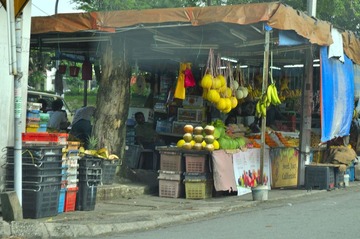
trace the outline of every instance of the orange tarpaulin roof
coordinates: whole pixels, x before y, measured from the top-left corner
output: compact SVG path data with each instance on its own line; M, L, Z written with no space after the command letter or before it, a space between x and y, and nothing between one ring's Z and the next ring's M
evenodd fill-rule
M332 44L331 31L331 24L327 22L307 16L305 13L296 10L291 7L278 2L266 3L247 4L224 6L198 7L133 10L68 14L62 14L46 17L33 17L31 34L38 34L50 32L60 32L67 33L85 31L101 31L116 32L116 28L135 27L141 25L168 24L172 23L183 24L189 24L195 26L205 25L217 22L237 24L245 25L260 22L265 22L272 27L281 30L293 30L299 35L309 40L312 44L323 45L328 45ZM344 52L355 62L360 65L360 41L354 36L350 38L348 33L343 34L344 42Z

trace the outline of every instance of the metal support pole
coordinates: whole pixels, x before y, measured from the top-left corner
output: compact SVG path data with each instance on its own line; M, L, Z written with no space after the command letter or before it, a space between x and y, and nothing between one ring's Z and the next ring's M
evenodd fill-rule
M298 185L301 186L305 184L305 165L310 163L311 132L312 113L313 97L313 50L311 45L305 52L305 75L304 79L302 83L302 96L301 101L302 109L301 107L300 138L300 149L299 160L298 181ZM307 0L307 11L309 15L315 17L316 11L316 0Z
M267 89L268 85L269 67L269 55L270 35L270 31L266 29L265 34L264 57L263 68L263 76L262 89L262 93L265 93ZM266 116L262 116L261 129L261 141L260 162L260 176L258 184L262 184L263 180L264 156L265 158L265 148L266 144L265 144L266 124Z

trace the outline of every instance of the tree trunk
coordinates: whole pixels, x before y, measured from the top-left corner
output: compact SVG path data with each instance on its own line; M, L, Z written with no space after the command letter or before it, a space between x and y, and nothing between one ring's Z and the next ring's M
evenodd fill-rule
M110 153L118 155L122 160L124 152L126 135L126 122L129 108L130 88L130 68L125 56L127 55L123 46L121 39L112 40L113 44L108 43L104 48L101 63L102 70L96 104L97 108L95 114L95 120L93 134L98 140L98 147L106 147ZM120 173L124 172L124 169L120 169Z

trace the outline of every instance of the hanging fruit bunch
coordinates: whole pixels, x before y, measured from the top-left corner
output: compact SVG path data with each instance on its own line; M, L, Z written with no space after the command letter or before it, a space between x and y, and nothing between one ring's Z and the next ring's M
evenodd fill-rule
M241 100L246 98L248 95L249 91L247 87L245 87L245 81L244 76L242 71L240 70L239 65L237 65L235 73L235 79L233 78L231 79L230 77L230 85L232 85L232 88L235 93L235 96L237 100Z
M203 99L207 100L213 104L219 111L224 113L228 113L237 106L238 102L237 98L235 96L235 92L232 86L231 82L228 86L227 79L231 74L225 74L225 72L220 72L220 68L221 64L220 61L220 57L219 57L216 65L213 64L214 58L212 48L210 50L206 72L202 79L200 84L203 89L203 93L202 95ZM231 72L231 67L228 63L228 72Z
M271 104L275 106L281 104L281 102L278 95L276 86L274 81L273 80L271 72L270 71L269 76L270 74L271 84L268 85L267 90L261 97L259 101L258 101L256 105L256 109L255 116L258 117L266 117L266 113L267 109Z

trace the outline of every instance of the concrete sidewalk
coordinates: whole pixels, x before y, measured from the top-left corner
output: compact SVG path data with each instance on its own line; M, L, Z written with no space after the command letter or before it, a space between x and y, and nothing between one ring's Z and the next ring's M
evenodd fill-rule
M251 207L264 202L253 201L251 193L241 196L221 196L200 200L192 200L181 198L167 198L149 195L133 195L126 198L120 198L102 201L98 201L94 211L82 211L66 212L50 218L32 219L26 219L9 223L3 221L0 217L0 238L5 238L11 236L16 236L20 238L59 238L90 237L99 236L109 233L120 233L147 229L173 223L186 221L207 216L226 211L234 211L246 207ZM324 190L315 190L309 191L305 190L291 189L283 190L281 189L269 190L268 201L304 196L316 193L327 192ZM350 186L360 187L360 182L352 182ZM113 187L124 187L120 185L113 185Z

